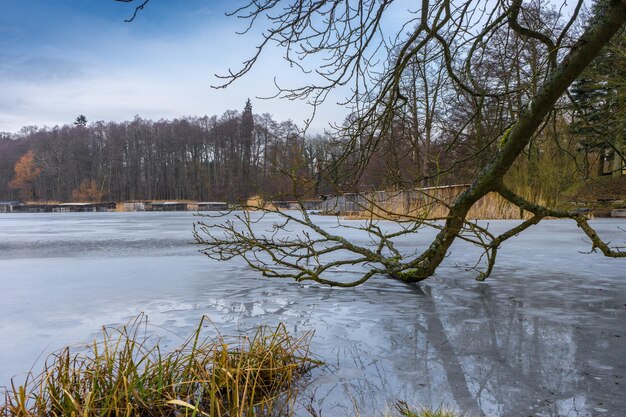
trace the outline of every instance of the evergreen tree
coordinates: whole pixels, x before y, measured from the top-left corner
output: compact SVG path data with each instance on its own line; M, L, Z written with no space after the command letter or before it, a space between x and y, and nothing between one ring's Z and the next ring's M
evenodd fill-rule
M570 92L574 100L576 119L572 125L573 131L582 136L581 148L587 156L591 151L598 154L598 175L603 174L606 158L612 161L610 168L614 176L620 176L624 168L624 146L626 108L626 28L622 28L573 85ZM606 2L601 0L595 2L592 8L592 13L596 15L604 12Z
M252 183L251 178L253 173L252 160L252 145L253 141L254 123L251 102L249 98L246 102L241 118L240 133L242 152L241 192L243 197L249 197L252 190Z
M87 124L87 117L81 114L75 119L74 124L76 126L80 126L85 127Z

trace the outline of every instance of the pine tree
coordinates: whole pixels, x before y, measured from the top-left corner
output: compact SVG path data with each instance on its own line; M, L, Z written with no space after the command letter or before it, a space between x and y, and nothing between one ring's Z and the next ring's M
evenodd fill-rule
M79 126L84 127L87 125L87 117L81 114L75 119L74 124L75 126Z
M252 160L252 149L254 125L251 100L248 98L241 116L240 133L242 152L242 161L241 190L243 197L249 197L252 190L252 185L251 178L253 173Z
M596 152L599 156L598 175L603 173L605 159L612 159L611 171L615 177L621 175L624 168L624 138L626 131L626 29L623 27L590 65L570 89L570 93L574 99L576 119L572 126L573 131L582 136L580 143L585 155ZM601 0L595 2L592 8L593 15L603 13L606 2Z

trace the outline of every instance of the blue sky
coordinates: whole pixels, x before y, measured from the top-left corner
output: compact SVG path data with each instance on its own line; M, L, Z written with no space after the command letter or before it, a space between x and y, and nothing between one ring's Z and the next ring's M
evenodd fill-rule
M85 114L89 121L104 120L130 120L136 115L152 119L171 118L188 115L220 114L229 109L242 109L246 99L252 98L255 113L272 113L277 120L291 119L300 124L311 115L307 103L278 100L256 100L256 96L268 96L274 92L274 75L279 81L296 84L306 76L284 64L280 49L269 50L253 71L227 90L215 90L210 87L218 82L213 74L224 73L230 67L235 67L252 52L258 38L254 34L239 36L234 33L243 28L245 23L223 14L242 2L233 0L152 0L131 24L123 21L133 13L134 6L109 0L3 0L0 22L0 131L14 132L27 125L49 126L72 122L78 114ZM341 122L346 112L333 103L342 98L338 95L319 111L312 128L319 131L332 122Z

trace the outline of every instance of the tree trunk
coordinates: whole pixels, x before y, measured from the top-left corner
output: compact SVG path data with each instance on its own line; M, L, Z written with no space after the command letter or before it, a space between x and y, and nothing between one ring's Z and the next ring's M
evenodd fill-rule
M623 174L624 166L626 162L618 152L614 152L612 163L612 176L615 178L621 177ZM623 135L620 131L614 143L615 149L616 149L623 154L624 152L624 142Z
M477 201L488 193L502 188L502 182L505 175L519 155L529 143L533 135L549 112L571 84L597 55L626 21L626 0L615 1L603 17L597 21L580 39L571 51L555 69L534 98L520 115L517 121L505 134L500 152L492 163L485 168L473 184L456 198L452 205L444 227L427 250L410 264L416 269L398 274L391 271L391 275L402 280L415 282L423 280L432 275L445 257L450 247L463 228L465 219L470 209Z

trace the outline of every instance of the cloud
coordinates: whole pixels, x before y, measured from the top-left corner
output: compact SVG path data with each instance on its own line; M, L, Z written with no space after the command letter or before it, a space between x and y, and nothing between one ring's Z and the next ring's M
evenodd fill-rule
M89 120L130 120L135 115L154 119L178 117L188 115L220 114L229 109L242 109L247 98L253 99L254 111L258 113L271 113L278 120L291 119L300 124L311 115L311 109L305 102L281 100L254 100L258 96L270 96L275 93L274 80L275 76L282 84L298 85L308 81L308 77L295 68L290 68L282 58L282 51L271 47L251 72L226 90L216 90L210 87L220 82L213 74L224 74L230 68L238 68L243 60L254 52L255 33L248 36L234 35L241 25L235 18L200 25L175 33L146 33L129 25L113 25L103 22L80 28L82 40L76 43L67 43L73 33L64 33L62 41L56 41L25 54L15 51L0 58L0 88L3 92L0 102L0 131L16 131L25 125L51 125L69 123L79 114L85 114ZM341 122L346 112L332 103L344 97L340 94L319 111L313 130L320 131L331 122Z
M18 55L0 54L0 79L5 80L28 81L40 83L52 82L68 78L79 78L82 73L79 63L71 59L60 57L54 57L39 55Z
M216 14L213 8L209 7L203 7L199 9L198 9L191 13L194 15L205 16L215 16Z

